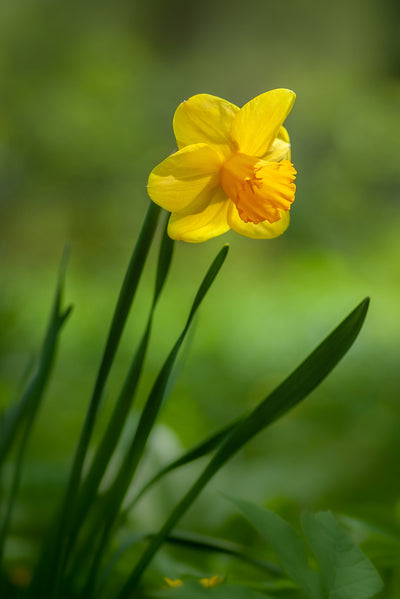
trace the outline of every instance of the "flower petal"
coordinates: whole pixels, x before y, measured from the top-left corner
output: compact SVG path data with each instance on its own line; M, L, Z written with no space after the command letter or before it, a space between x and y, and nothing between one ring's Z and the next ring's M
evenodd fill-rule
M202 142L212 145L218 146L225 156L235 150L231 137L232 122L239 108L225 100L215 96L207 94L198 94L181 103L178 107L174 115L173 126L176 139L179 148L189 145Z
M255 98L242 107L236 115L232 124L232 136L236 143L240 152L251 155L260 157L265 155L278 133L281 126L292 108L295 98L295 94L291 90L283 89L276 89L260 95Z
M215 191L219 185L219 172L221 161L217 153L208 145L201 143L188 146L171 155L153 169L148 179L148 193L151 199L157 204L169 211L183 213L193 213L201 211L210 202Z
M272 144L267 152L262 158L267 161L280 162L284 160L291 160L291 150L289 137L287 132L285 128L281 127L276 138L274 140Z
M289 224L290 218L289 212L282 211L280 220L272 223L266 221L256 224L250 222L246 224L240 217L238 211L232 201L229 206L227 221L231 228L241 235L255 239L271 239L279 236L286 230Z
M227 219L227 212L231 202L226 196L221 187L214 196L211 203L203 210L197 214L184 215L173 213L170 218L168 228L168 233L171 238L188 242L202 242L222 234L230 229Z

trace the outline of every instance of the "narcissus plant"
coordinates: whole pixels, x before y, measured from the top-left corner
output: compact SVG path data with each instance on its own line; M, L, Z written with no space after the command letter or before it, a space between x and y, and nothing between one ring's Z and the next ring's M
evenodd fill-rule
M265 239L277 237L285 231L289 223L289 210L294 199L296 170L290 160L290 143L288 134L283 124L293 105L295 98L294 92L286 89L275 89L259 95L240 108L223 99L207 94L196 95L180 104L175 113L173 124L178 150L153 169L148 179L148 193L154 202L171 212L168 229L171 238L191 242L201 242L222 234L231 229L250 238Z

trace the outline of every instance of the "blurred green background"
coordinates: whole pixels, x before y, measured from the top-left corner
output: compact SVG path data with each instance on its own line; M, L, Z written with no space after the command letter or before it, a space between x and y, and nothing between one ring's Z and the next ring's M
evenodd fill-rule
M2 409L14 395L27 365L40 347L64 245L71 243L65 298L75 309L64 331L55 372L28 451L19 510L14 525L17 553L19 531L41 529L60 493L70 465L119 287L147 206L146 184L149 171L175 148L171 117L181 100L202 92L215 94L240 105L268 89L287 86L297 92L297 102L286 123L292 142L292 158L297 170L297 195L288 232L276 241L253 241L232 233L200 245L177 244L174 264L158 313L139 405L182 327L201 277L223 243L231 244L230 256L205 303L185 351L158 430L153 437L152 460L161 462L262 400L366 294L373 298L366 324L354 348L330 377L302 406L251 443L210 486L186 519L196 528L223 531L233 510L218 493L220 489L260 502L284 501L312 509L329 508L381 520L396 520L399 507L400 411L400 218L399 189L400 76L399 5L395 0L341 0L331 3L309 0L274 2L267 0L204 0L90 1L20 0L0 4L0 172L1 282L0 307L0 405ZM153 255L111 376L97 433L101 431L143 326L153 282ZM151 521L158 522L192 476L171 477L162 500L147 503Z

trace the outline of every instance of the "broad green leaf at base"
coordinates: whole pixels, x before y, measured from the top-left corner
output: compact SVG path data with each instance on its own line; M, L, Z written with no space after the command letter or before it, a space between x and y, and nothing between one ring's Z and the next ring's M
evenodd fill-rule
M378 573L370 561L353 541L348 533L339 523L330 511L314 514L306 511L302 516L302 524L305 536L320 566L328 592L329 599L369 599L381 591L383 585Z
M307 597L314 599L319 599L323 597L322 590L322 582L320 574L310 568L309 561L304 541L287 522L275 513L252 502L230 497L229 498L243 513L250 522L273 550L277 556L279 561L292 580L305 592Z

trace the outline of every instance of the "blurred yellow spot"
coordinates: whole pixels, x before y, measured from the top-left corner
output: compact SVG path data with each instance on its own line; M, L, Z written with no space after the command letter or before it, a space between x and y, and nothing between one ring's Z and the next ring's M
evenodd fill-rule
M165 588L177 588L183 586L183 581L180 579L171 579L167 577L164 577L164 579L168 586L168 587Z
M222 582L223 582L223 577L218 575L214 575L213 577L200 579L200 583L201 583L203 587L208 588L214 587Z
M19 587L24 588L28 587L32 577L32 571L29 567L22 565L15 565L9 572L9 579L15 586Z

